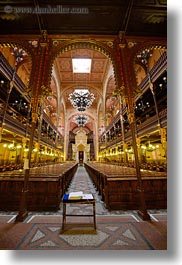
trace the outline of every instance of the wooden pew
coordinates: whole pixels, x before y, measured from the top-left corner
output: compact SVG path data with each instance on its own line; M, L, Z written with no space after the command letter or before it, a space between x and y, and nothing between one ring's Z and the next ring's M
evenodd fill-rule
M120 166L115 166L90 162L85 164L85 168L93 181L97 187L99 193L106 206L109 210L121 210L138 209L139 205L138 190L138 183L136 175L136 170L133 168L128 168ZM158 209L167 208L167 177L166 172L157 172L146 170L141 170L142 181L147 207L149 209Z
M28 186L28 200L27 205L29 211L54 211L58 210L60 205L61 199L67 188L77 168L77 163L65 163L62 167L58 164L59 165L40 167L42 168L31 168L29 177ZM20 206L21 193L22 191L24 180L24 171L17 171L19 170L6 173L5 172L0 174L0 211L18 211Z
M113 178L105 177L104 193L105 203L106 208L110 210L122 210L138 209L139 205L139 194L137 190L138 188L138 183L137 179L132 177L124 178ZM146 177L142 180L146 204L148 209L166 209L167 205L167 182L165 177L158 177L156 178Z

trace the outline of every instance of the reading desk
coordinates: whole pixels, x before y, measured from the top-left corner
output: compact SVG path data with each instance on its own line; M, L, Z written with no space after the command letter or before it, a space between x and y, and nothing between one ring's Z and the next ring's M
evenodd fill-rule
M92 216L93 218L94 229L96 230L96 223L95 206L95 200L92 194L83 194L83 197L78 199L69 199L69 194L64 194L62 201L63 205L63 215L62 230L64 230L64 227L66 223L66 216L74 216L78 217L83 216L81 217L85 216L87 217ZM66 208L67 204L91 204L93 207L93 213L88 215L80 214L67 214L66 212Z

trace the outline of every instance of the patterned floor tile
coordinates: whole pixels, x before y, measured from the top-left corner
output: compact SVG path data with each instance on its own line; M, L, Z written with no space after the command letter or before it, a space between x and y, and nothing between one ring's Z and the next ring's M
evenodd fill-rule
M134 222L123 222L122 219L113 217L111 223L106 219L103 223L102 220L98 220L97 227L98 227L96 231L90 226L80 226L79 222L76 227L75 223L70 224L69 228L63 231L62 232L60 224L42 224L38 223L33 224L29 231L22 239L20 244L18 244L17 249L114 249L127 249L158 249L153 245L153 241L155 240L159 241L164 239L163 235L156 228L152 230L151 236L150 240L137 227L138 223ZM143 227L144 225L146 231L150 231L151 227L147 222L143 222ZM167 243L163 242L163 244L158 246L165 250L166 244ZM107 219L107 216L102 218Z

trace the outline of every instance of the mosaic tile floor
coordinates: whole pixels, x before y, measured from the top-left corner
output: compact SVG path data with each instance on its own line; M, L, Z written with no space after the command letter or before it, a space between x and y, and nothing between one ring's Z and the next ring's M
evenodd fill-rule
M124 218L120 216L111 216L97 217L97 230L94 230L92 226L88 224L90 220L85 220L85 224L78 221L69 220L69 224L66 230L62 231L61 228L61 217L52 216L43 217L45 222L42 222L42 217L37 216L29 222L31 223L20 223L0 224L0 249L29 250L62 250L107 250L164 250L167 248L166 227L165 222L137 222L130 217Z

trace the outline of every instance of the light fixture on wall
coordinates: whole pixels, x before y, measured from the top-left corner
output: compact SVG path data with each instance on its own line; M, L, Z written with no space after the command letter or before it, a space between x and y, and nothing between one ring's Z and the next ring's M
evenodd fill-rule
M158 144L154 145L149 142L148 143L147 145L141 145L141 149L146 150L144 151L152 152L159 148L159 145Z
M89 117L85 115L78 115L73 118L73 119L76 124L80 127L86 126L84 125L89 121Z
M84 111L91 106L94 100L95 99L94 94L89 92L88 89L75 89L73 93L70 94L68 98L70 101L73 107L77 109L79 111Z

